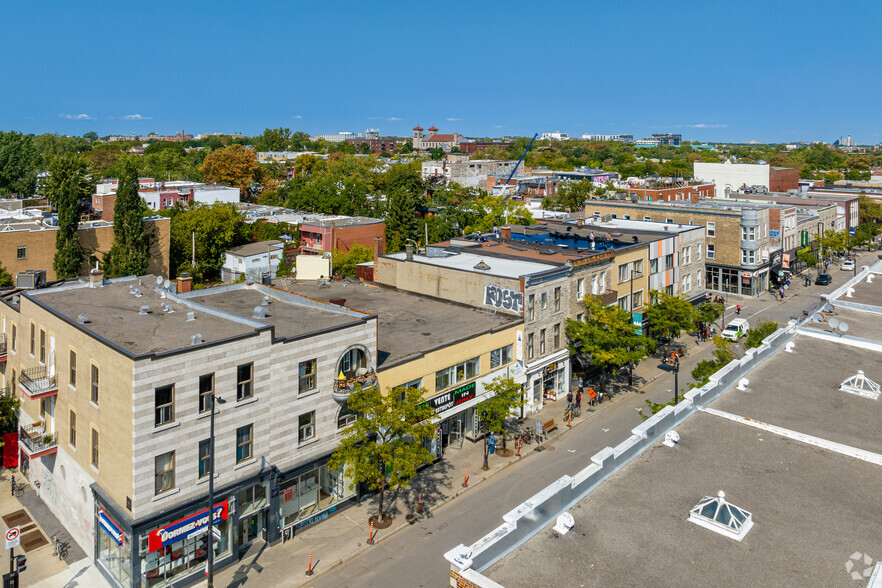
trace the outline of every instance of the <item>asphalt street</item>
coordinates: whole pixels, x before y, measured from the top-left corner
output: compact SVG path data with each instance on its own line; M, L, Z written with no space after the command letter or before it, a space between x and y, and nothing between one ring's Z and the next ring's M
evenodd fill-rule
M641 393L619 394L610 402L602 404L593 415L548 443L554 450L533 454L505 469L468 492L441 506L430 517L402 530L340 566L315 579L313 585L330 588L398 585L435 587L447 584L449 565L442 555L459 543L470 544L500 524L502 515L561 476L576 473L588 464L592 455L607 446L614 446L630 435L631 430L642 421L637 410L646 408L645 398L660 403L667 402L673 395L673 375L666 375L648 384ZM820 300L819 294L833 290L852 275L830 269L835 281L829 286L803 286L801 281L792 285L782 301L775 300L767 293L758 299L729 299L725 318L734 318L736 304L741 304L741 315L753 325L763 317L785 323L793 316L802 317L802 310ZM681 338L680 342L690 347L681 364L680 389L688 389L689 372L698 361L710 358L713 345L706 343L698 347L693 338Z

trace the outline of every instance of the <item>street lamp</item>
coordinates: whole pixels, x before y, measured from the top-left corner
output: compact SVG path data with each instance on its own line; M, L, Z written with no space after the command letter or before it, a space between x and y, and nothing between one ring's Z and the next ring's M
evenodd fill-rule
M678 403L678 380L679 366L678 362L673 366L675 384L674 387L674 405L676 406Z
M482 423L482 429L484 429L484 458L483 465L482 469L485 471L489 470L488 459L488 439L489 429L487 426L487 411L483 410L481 413Z
M215 412L215 402L222 404L227 402L220 397L210 394L210 424L209 469L208 512L209 521L208 526L208 554L206 571L208 588L213 588L214 556L214 539L213 534L214 526L213 522L214 502L214 452L215 436L214 432Z

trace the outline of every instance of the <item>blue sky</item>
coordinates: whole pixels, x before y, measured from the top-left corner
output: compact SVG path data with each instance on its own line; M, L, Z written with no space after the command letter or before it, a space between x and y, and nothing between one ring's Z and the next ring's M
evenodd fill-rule
M94 130L99 133L258 132L280 126L312 133L379 129L382 134L408 135L416 124L471 136L525 135L559 130L578 137L583 133L627 133L640 137L656 132L676 132L691 140L786 142L802 140L833 140L848 133L864 144L882 142L882 81L878 29L882 21L882 2L859 0L842 4L812 1L664 2L660 1L502 2L322 2L230 1L2 2L0 15L0 130L78 135Z

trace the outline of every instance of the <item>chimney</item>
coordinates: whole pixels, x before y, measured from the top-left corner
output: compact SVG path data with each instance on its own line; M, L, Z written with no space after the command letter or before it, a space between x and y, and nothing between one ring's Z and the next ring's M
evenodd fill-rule
M104 286L104 272L97 268L90 271L89 280L90 288L95 288Z
M508 226L503 226L500 231L501 238L503 242L511 242L511 228Z
M373 257L374 267L376 268L378 260L380 254L381 238L379 237L374 237Z
M582 226L584 225L584 220L583 218L579 218L578 220L577 218L577 226L581 227Z
M192 289L192 278L185 273L177 278L177 293L181 293L190 292Z
M408 261L412 261L413 259L413 245L411 244L407 244L405 249L406 253L406 260Z

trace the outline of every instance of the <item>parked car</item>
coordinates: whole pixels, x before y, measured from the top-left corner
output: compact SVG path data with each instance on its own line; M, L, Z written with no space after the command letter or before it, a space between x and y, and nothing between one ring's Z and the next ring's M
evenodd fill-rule
M832 283L832 277L828 274L820 274L815 281L815 284L820 285L828 285Z
M855 269L855 264L854 260L844 260L840 265L840 269L844 271L854 271Z
M749 322L745 319L739 318L735 318L725 327L721 334L723 338L733 341L736 341L743 336L746 336L749 331Z

